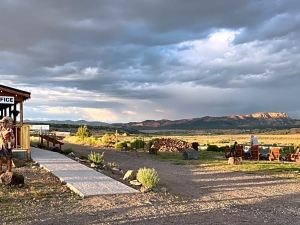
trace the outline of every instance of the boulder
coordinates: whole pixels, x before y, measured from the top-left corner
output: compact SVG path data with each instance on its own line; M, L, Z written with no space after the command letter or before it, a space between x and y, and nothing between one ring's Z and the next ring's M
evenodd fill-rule
M238 165L242 164L242 157L229 157L228 160L228 164L231 165Z
M20 174L12 172L7 172L0 175L0 182L5 185L12 185L23 186L24 184L24 176Z
M192 148L187 148L189 149L185 149L182 153L183 158L186 160L198 160L199 158L199 152L196 150Z
M133 170L128 170L125 174L123 178L123 180L127 180L131 181L136 179L136 177L137 173Z

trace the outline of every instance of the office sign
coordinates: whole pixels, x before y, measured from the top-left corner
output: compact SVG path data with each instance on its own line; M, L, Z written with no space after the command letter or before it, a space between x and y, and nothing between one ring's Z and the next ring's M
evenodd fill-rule
M0 96L0 104L6 104L13 105L15 102L15 98L10 96Z

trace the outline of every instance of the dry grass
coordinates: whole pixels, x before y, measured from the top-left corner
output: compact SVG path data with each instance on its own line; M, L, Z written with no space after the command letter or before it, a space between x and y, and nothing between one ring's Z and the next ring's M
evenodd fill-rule
M194 135L172 136L129 136L125 137L119 136L118 139L120 141L131 141L135 139L143 139L147 141L153 138L172 138L184 140L190 142L199 142L201 145L214 144L221 146L233 144L236 141L241 144L248 144L250 139L250 134L238 134L236 135ZM282 145L293 145L297 146L300 145L300 134L272 135L274 134L260 134L255 136L257 136L260 144L269 145L275 145L273 144Z

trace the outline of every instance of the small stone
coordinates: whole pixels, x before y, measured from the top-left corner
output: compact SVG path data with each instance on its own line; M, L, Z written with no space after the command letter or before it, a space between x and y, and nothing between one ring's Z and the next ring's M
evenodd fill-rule
M111 168L112 173L115 174L122 175L121 170L119 168L113 167L115 168Z
M123 178L123 180L127 180L131 181L136 179L136 172L133 170L128 170L125 174Z
M75 154L72 152L68 154L68 156L73 157L75 157Z
M98 166L94 163L90 163L92 164L90 165L92 168L96 168Z
M151 190L143 186L140 188L140 190L143 194L144 193L150 192Z
M132 185L137 186L141 186L142 185L139 181L135 180L131 180L130 183Z

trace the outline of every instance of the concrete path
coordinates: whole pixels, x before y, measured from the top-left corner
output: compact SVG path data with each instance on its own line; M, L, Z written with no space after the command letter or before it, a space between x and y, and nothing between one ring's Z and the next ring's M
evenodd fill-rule
M96 171L81 164L61 154L49 151L36 148L32 148L32 159L59 178L62 181L66 182L67 186L72 190L81 196L84 197L99 195L112 194L137 193L138 191L128 186Z

